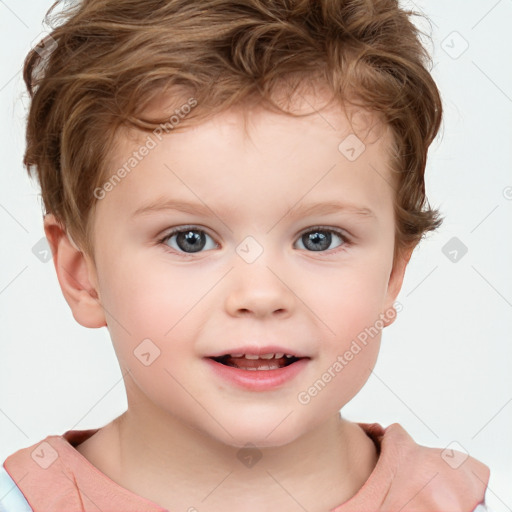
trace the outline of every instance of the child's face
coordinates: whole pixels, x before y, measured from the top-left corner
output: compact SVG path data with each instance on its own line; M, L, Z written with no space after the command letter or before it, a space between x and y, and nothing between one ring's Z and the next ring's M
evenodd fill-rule
M227 444L268 446L288 443L332 418L364 385L377 358L381 335L374 332L393 317L392 305L400 287L406 263L400 261L393 272L394 224L392 183L387 148L391 141L389 132L366 140L366 148L361 154L351 139L338 146L352 131L340 108L298 119L259 110L249 117L249 138L244 133L242 116L230 111L183 132L174 132L160 140L151 133L156 145L98 204L94 221L95 269L89 265L113 342L126 381L129 405L144 422L157 418L187 425ZM304 357L283 370L259 370L242 370L214 361L209 357L242 353L288 353ZM124 136L116 150L111 167L113 175L148 139L145 133L138 142ZM190 204L185 211L170 208L134 213L155 200ZM300 213L303 208L334 202L347 206L339 211ZM275 362L225 361L243 366L281 365L288 357ZM188 231L160 243L173 227Z

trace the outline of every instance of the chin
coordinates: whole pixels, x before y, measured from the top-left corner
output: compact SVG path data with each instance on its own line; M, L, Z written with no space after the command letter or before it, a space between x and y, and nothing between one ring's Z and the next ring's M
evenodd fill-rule
M267 415L261 412L258 414L237 414L236 418L224 419L224 424L228 426L227 429L229 433L222 429L217 428L215 434L210 433L210 436L214 437L224 444L238 448L243 448L250 444L260 448L268 448L284 446L298 439L307 432L307 427L305 423L296 422L298 418L292 419L294 412L282 413L278 414L267 412Z

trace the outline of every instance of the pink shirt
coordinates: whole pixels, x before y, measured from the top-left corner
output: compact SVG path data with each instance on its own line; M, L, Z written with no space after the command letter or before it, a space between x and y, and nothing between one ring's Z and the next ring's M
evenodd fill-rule
M379 454L378 462L365 484L351 499L335 508L332 512L435 512L471 512L483 501L489 477L489 469L479 461L460 452L426 447L416 444L401 426L395 423L384 429L378 424L358 424L374 442ZM120 486L96 468L74 448L95 433L99 429L85 430L70 430L59 436L48 436L43 441L17 451L6 459L4 467L23 494L34 512L58 511L75 512L120 512L167 512L164 508Z

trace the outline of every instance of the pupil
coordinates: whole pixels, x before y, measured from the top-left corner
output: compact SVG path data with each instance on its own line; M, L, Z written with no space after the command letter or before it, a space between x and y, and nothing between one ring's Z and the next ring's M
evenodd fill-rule
M308 248L312 249L313 251L317 251L324 250L330 246L331 240L331 233L324 234L320 232L314 232L314 234L307 235L307 239L304 245ZM308 246L309 242L312 242L312 245Z
M197 235L191 232L190 232L186 234L186 239L189 244L192 239L196 239L197 241ZM192 243L194 243L193 241Z
M196 252L201 250L204 246L205 242L205 238L204 234L200 234L197 232L191 231L186 232L178 233L177 239L177 243L182 250L192 252Z

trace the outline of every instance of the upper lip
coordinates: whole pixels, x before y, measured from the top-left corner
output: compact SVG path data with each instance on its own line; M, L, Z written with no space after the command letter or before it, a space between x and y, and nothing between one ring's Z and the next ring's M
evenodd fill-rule
M291 355L297 358L301 358L310 357L296 349L288 348L276 345L259 346L247 345L233 348L220 350L205 357L216 358L232 354L244 354L261 356L259 355L281 353Z

